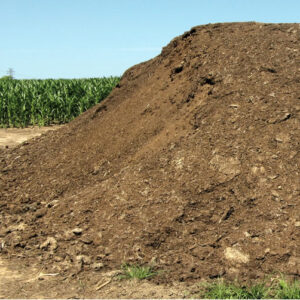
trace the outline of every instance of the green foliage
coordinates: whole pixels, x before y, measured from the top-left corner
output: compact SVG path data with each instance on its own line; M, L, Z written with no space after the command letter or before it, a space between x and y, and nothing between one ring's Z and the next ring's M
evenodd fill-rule
M208 284L203 284L200 286L200 290L197 294L197 297L209 299L271 299L269 298L278 299L300 299L300 285L299 281L289 282L283 279L280 279L268 284L264 282L250 286L244 286L237 283L227 283L223 281L220 281Z
M62 79L56 80L52 79L42 80L14 80L6 76L0 80L0 127L25 127L29 125L37 125L41 126L53 124L59 124L69 122L80 114L101 101L108 96L112 89L116 86L120 79L119 77L80 79Z
M121 279L138 279L140 280L149 278L154 276L157 275L157 271L156 273L150 266L142 266L136 265L124 264L121 266L122 270L122 274L118 277Z
M296 282L289 283L283 279L280 279L277 285L275 296L276 298L281 299L300 299L300 282L298 281L294 281Z
M249 288L232 284L225 284L221 282L217 283L215 283L210 286L209 287L205 293L205 298L224 299L261 299L265 298L268 294L268 290L264 284L260 284L252 286Z
M258 283L260 284L256 284L247 288L246 289L246 290L248 294L248 299L261 299L268 298L269 294L271 290L270 287L266 287L268 286L264 283Z
M8 76L4 76L0 78L0 80L13 80L13 77L10 75L6 75Z

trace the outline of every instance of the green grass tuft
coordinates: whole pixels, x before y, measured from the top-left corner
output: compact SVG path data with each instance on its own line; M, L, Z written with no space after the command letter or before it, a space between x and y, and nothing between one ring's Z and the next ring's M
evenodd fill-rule
M256 284L247 288L248 295L248 299L261 299L268 298L270 292L270 288L265 285L267 284L263 282L263 283Z
M223 281L219 281L212 283L208 283L200 285L200 291L196 293L197 297L201 298L212 299L300 299L300 282L298 281L290 282L284 279L276 280L269 284L265 282L257 284L250 286L244 286L237 283L227 283Z
M284 279L280 279L278 282L276 289L275 297L279 299L300 299L300 283L299 281L295 281L291 283L289 283L285 280Z
M266 297L267 295L267 290L264 285L255 285L248 289L247 287L239 286L235 284L230 284L222 282L217 282L207 287L205 294L204 293L205 298L222 299L261 299Z
M154 276L158 273L154 271L151 266L143 266L127 264L123 264L121 267L123 273L118 277L121 279L138 279L140 280L149 278Z

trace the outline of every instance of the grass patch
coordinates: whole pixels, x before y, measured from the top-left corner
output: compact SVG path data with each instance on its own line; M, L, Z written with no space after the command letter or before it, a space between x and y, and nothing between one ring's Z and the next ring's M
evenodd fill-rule
M219 281L212 283L208 283L200 285L200 291L195 294L196 298L217 299L283 299L300 299L300 282L296 281L290 282L284 279L280 279L269 283L264 282L250 286L246 286L235 283L227 283L223 281Z
M119 275L119 279L138 279L140 280L149 278L154 276L157 275L157 272L153 270L154 269L150 266L143 266L128 264L124 264L121 266L122 272L122 273L123 274Z
M275 297L279 299L300 299L300 283L299 281L295 281L291 283L289 283L285 280L284 279L280 279L277 285L277 287Z
M269 292L268 288L263 284L259 284L249 287L240 286L236 284L232 284L221 282L217 282L210 285L206 286L204 293L203 292L205 298L214 299L259 299L268 298Z

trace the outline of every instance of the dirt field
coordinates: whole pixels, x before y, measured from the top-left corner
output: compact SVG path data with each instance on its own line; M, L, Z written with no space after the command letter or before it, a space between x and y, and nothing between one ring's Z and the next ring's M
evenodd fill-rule
M20 259L0 259L0 298L97 298L181 298L186 296L191 288L183 285L171 286L162 286L146 281L143 282L134 280L125 282L114 279L113 274L115 272L110 272L89 278L85 275L79 276L75 279L69 279L60 275L59 273L45 273L42 266L34 266L34 261L31 263L25 263ZM37 137L50 130L57 130L63 126L50 126L48 127L18 128L0 129L0 148L5 149L12 148L30 139Z
M26 141L35 137L37 137L46 132L50 130L55 130L61 127L62 126L48 126L46 127L42 127L20 128L0 128L0 148L11 148L16 146Z
M48 273L39 266L33 266L35 261L32 261L33 265L21 261L16 259L0 259L0 298L66 298L124 298L179 298L183 298L191 294L196 290L196 286L189 286L185 284L176 283L168 286L160 285L146 280L142 281L133 280L121 281L114 276L118 271L94 274L79 274L74 278L65 277L57 273Z
M75 279L62 276L58 273L45 273L41 265L36 265L34 259L30 262L23 262L22 258L16 259L12 259L0 258L0 298L8 298L12 299L19 298L162 298L166 299L171 298L183 298L192 293L195 288L184 284L179 284L168 286L163 286L147 281L130 280L132 281L121 281L114 278L114 273L118 273L118 270L94 275L78 274ZM17 129L0 129L0 148L12 148L24 142L40 135L50 130L55 130L62 126L50 126L52 127Z
M214 280L220 278L248 283L281 273L292 278L300 279L300 103L300 25L295 24L227 23L199 26L172 40L157 57L127 70L116 88L107 99L59 130L49 131L37 139L0 152L0 231L1 259L10 262L19 257L23 263L49 274L59 274L65 283L77 290L80 280L87 296L101 276L119 269L122 263L147 264L153 262L165 275L151 280L151 285L192 285L202 280ZM29 295L38 295L38 291L26 286ZM50 276L36 284L56 279ZM108 292L104 296L116 296L114 291Z

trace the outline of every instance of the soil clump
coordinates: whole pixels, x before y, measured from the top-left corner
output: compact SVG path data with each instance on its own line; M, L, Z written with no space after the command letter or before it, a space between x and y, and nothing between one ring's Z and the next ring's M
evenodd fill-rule
M120 83L107 99L62 128L0 153L0 253L4 258L17 257L23 261L35 259L37 265L43 265L44 272L74 275L83 272L106 272L119 268L122 263L151 263L164 272L155 280L168 283L176 281L186 282L223 277L228 279L253 280L278 272L294 277L300 277L300 76L300 25L295 24L227 23L198 26L171 41L156 58L132 67L125 72Z

